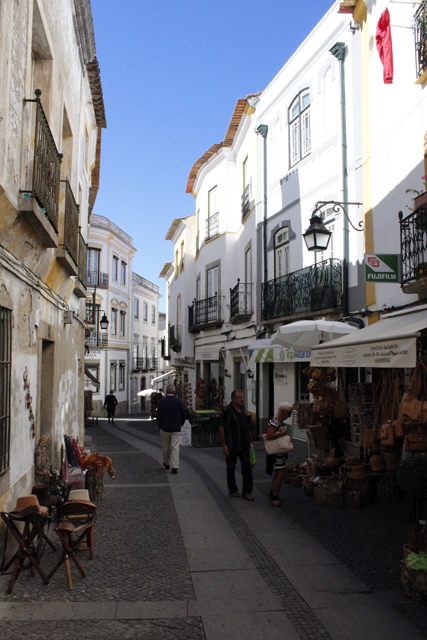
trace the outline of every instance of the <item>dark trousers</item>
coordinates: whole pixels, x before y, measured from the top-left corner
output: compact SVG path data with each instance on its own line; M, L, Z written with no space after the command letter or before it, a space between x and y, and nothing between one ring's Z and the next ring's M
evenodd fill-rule
M235 476L235 472L237 459L240 459L243 480L242 493L243 495L252 493L253 487L252 469L250 465L250 453L248 449L247 451L230 452L226 457L227 473L227 483L229 492L234 493L238 491Z

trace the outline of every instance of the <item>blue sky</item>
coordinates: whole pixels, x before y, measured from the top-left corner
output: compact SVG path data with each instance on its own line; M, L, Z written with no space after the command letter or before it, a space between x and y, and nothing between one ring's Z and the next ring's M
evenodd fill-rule
M333 0L214 0L150 0L91 0L97 49L106 111L107 129L103 130L100 187L93 213L109 218L135 239L134 271L160 286L162 294L160 309L165 310L165 281L158 278L164 263L173 259L172 242L163 240L172 220L194 214L194 198L185 192L188 176L193 163L213 144L224 138L237 99L264 89L332 5Z

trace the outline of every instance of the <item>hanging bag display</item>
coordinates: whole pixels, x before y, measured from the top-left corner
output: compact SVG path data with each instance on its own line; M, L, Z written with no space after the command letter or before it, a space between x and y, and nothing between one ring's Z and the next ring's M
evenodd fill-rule
M404 394L399 406L398 421L402 426L413 429L419 426L427 423L427 403L422 400L418 400L415 396L415 394L424 396L424 392L427 375L427 370L424 364L418 363L415 368L408 390Z
M422 452L427 451L427 432L423 431L419 431L411 430L405 438L405 451L410 452Z

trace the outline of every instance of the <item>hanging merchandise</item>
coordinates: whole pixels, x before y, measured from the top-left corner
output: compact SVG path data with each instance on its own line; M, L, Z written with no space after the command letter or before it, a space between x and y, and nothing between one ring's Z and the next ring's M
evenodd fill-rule
M385 9L380 18L377 24L376 35L376 44L380 59L383 65L383 76L384 84L392 84L393 80L393 57L392 44L390 20L390 15L388 9Z

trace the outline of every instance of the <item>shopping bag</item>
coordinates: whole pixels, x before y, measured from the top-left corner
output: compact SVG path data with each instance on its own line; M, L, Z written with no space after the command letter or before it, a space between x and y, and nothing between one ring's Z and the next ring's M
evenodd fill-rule
M254 446L251 443L250 448L250 464L252 468L256 465L256 458Z

